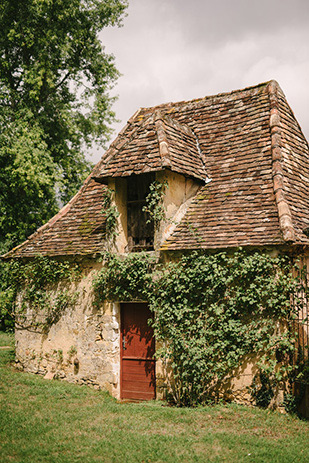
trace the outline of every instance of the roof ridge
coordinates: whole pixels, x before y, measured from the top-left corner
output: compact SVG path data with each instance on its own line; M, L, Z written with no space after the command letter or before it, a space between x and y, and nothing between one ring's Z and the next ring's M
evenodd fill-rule
M156 132L159 146L159 151L161 159L161 163L162 167L172 167L172 162L171 162L169 146L164 125L164 122L163 117L160 111L154 111Z
M281 137L281 129L280 114L278 98L279 85L275 80L271 80L268 84L267 88L270 102L270 118L269 122L271 134L272 173L274 193L278 212L280 228L282 232L284 241L295 241L295 233L291 211L285 196L283 179L284 181L284 173L282 164L283 158L281 147L282 146Z
M168 102L159 104L154 106L144 107L139 107L138 113L145 111L160 109L166 107L172 107L170 106L177 107L186 104L201 102L213 98L222 97L233 94L238 93L261 87L265 87L272 82L277 82L274 80L270 80L254 85L245 87L241 89L237 89L216 94L211 95L207 95L203 97L199 98L194 98L189 100L185 100L173 102ZM137 114L135 113L131 119Z
M180 122L172 117L170 114L163 114L163 116L161 112L162 117L162 121L173 126L182 130L188 132L192 135L193 135L193 131L191 127L187 124L182 122Z

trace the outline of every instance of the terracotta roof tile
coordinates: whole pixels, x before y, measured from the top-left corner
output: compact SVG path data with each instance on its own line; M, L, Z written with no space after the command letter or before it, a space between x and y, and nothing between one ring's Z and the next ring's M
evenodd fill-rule
M286 100L282 91L279 88L278 96L280 117L281 139L281 147L283 171L283 183L287 201L290 207L293 225L295 233L295 241L307 244L309 240L303 231L309 227L309 149L308 144L295 118L293 113Z
M203 188L201 194L196 197L187 213L170 238L163 244L162 249L211 248L252 245L280 244L290 242L309 244L309 238L302 232L309 224L309 166L308 145L286 101L282 91L276 82L272 81L259 87L247 89L239 93L239 101L233 105L226 94L212 98L212 104L208 109L207 124L199 123L195 131L200 141L201 148L206 157L206 166L214 181ZM228 120L221 116L224 111L230 115ZM218 104L222 113L218 114Z
M111 177L125 177L133 174L138 175L145 172L145 165L147 165L147 172L153 172L168 169L181 174L203 180L205 180L206 173L202 157L199 151L198 141L191 128L174 120L166 114L163 115L160 111L156 111L145 117L138 115L138 121L135 128L124 132L119 143L118 139L111 145L114 149L111 157L108 151L102 158L102 168L96 178L98 181Z
M104 192L106 187L89 178L78 194L53 218L46 224L40 228L23 243L9 252L4 257L8 258L17 257L29 257L40 254L41 255L59 256L70 255L83 255L96 254L103 250L103 246L105 234L105 217L102 211L102 203Z

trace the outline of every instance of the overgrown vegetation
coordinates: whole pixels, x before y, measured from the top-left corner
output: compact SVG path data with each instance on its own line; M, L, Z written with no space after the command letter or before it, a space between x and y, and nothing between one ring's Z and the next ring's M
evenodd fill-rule
M105 253L103 256L103 267L94 279L94 288L97 302L102 302L106 300L113 301L124 301L141 300L146 301L152 293L153 283L153 267L155 263L155 258L144 252L138 253L130 253L125 259L119 255L111 253Z
M291 358L295 347L296 335L292 323L296 317L298 308L295 296L295 305L291 304L291 299L299 289L300 281L292 276L292 260L286 256L272 256L265 253L239 251L230 255L224 252L213 254L193 253L167 265L155 264L153 257L142 253L132 254L125 258L113 255L105 256L105 265L95 281L95 289L99 300L143 300L149 302L151 310L155 313L154 324L155 336L160 347L156 355L163 359L170 382L171 401L179 405L194 405L218 399L223 389L228 389L231 373L239 368L253 352L258 359L259 376L271 383L273 387L282 387L292 369ZM255 385L256 397L258 401L257 389Z
M153 223L156 229L160 223L165 220L166 215L165 210L163 203L164 198L166 189L168 186L167 182L162 183L156 180L150 184L149 189L149 193L146 198L146 204L143 208L143 211L147 213L148 218L146 223Z
M65 309L76 302L77 295L68 290L66 283L79 277L80 273L79 266L68 261L61 261L42 256L38 256L35 258L26 262L15 260L5 264L2 268L5 269L0 280L2 285L0 293L0 320L3 326L7 328L14 325L14 321L21 327L29 327L44 331L57 322ZM19 300L16 299L19 293Z
M110 243L114 243L115 240L118 234L117 225L117 220L119 213L115 204L114 199L114 192L111 188L106 188L102 203L102 213L104 214L106 222L106 235Z
M121 404L104 393L85 386L80 386L59 381L48 381L39 376L15 371L6 364L13 359L13 350L0 350L0 436L1 445L0 462L27 463L39 462L50 463L96 462L117 463L155 462L174 463L222 462L287 463L306 463L309 459L308 437L309 423L287 415L233 404L180 409L166 406L163 402L125 403ZM11 339L3 340L3 345L10 345Z
M295 350L293 359L295 367L292 371L289 378L290 386L290 391L285 394L284 401L284 405L287 412L292 413L297 413L300 405L305 397L306 391L309 385L309 357L308 346L300 346L298 343L298 349ZM303 321L307 322L308 318Z

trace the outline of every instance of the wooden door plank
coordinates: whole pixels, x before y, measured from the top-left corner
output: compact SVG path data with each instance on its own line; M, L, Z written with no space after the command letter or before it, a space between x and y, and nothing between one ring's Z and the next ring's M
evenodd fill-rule
M148 320L152 315L147 304L141 303L123 303L121 306L121 398L126 399L150 400L155 398L155 361L154 357L155 349L155 342L152 327L148 325Z

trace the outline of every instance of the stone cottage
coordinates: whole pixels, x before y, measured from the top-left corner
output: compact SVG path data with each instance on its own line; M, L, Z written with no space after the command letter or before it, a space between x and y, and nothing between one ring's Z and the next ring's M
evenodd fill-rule
M160 396L159 383L160 364L154 360L155 342L147 322L150 314L146 303L121 301L106 304L103 311L94 307L92 277L101 266L99 258L108 245L106 235L106 214L102 213L102 205L107 186L113 191L118 215L118 232L113 248L120 255L142 250L171 258L174 254L196 249L217 250L245 247L261 249L288 249L308 260L309 252L309 153L308 144L281 89L275 80L252 87L185 102L163 104L152 108L141 108L131 118L91 173L78 193L60 212L19 246L7 253L4 258L29 260L39 255L79 262L83 270L82 277L73 289L79 294L75 307L66 309L60 318L46 333L16 327L16 359L25 370L51 377L58 376L77 383L86 383L108 390L116 398L149 399ZM156 229L145 219L145 198L154 179L168 186L163 202L166 218ZM236 388L243 388L250 383L252 376L249 367L237 380Z

